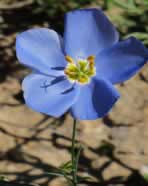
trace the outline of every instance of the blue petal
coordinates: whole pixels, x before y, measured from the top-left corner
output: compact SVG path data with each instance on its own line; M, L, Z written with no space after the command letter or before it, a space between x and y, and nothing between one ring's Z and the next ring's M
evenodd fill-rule
M43 74L31 74L24 79L23 84L24 96L26 104L32 109L38 112L44 113L51 116L58 117L65 113L70 107L74 102L77 96L78 92L76 88L74 86L72 89L72 84L70 84L68 80L64 79L61 77L57 78L57 79L42 75Z
M17 56L20 62L26 66L30 67L40 72L47 74L52 74L57 75L61 74L61 71L54 70L54 68L63 68L66 64L62 50L61 41L59 36L55 31L47 29L48 28L39 28L35 29L32 29L22 33L17 36L16 43L16 50Z
M73 104L71 109L71 113L74 118L82 120L94 120L98 118L102 117L107 114L114 104L118 99L119 98L119 94L116 89L112 86L112 84L106 81L99 79L101 80L93 80L93 82L81 88L80 91L79 95L76 101L77 102Z
M113 83L120 83L130 78L145 64L147 59L148 59L148 50L144 47L142 43L135 38L132 37L115 45L107 49L106 49L97 55L96 61L97 73L97 77L100 78L105 78L112 82Z
M90 55L95 55L101 50L106 47L108 47L112 45L118 41L119 37L117 32L114 27L108 19L100 9L82 9L74 11L73 11L66 14L65 24L64 41L65 46L64 46L66 54L71 56L75 58L82 57L86 58Z

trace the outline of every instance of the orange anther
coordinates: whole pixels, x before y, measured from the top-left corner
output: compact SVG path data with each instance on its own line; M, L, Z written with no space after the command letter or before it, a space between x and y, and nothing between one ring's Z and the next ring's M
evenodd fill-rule
M69 56L67 54L65 57L66 61L70 63L74 63L73 59Z
M92 55L90 56L86 59L90 62L94 61L95 60L95 56Z

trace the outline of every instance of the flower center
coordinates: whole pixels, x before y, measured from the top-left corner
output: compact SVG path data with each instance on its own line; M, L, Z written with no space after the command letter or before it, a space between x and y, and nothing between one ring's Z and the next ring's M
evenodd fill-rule
M96 72L95 63L95 56L90 56L86 59L79 59L76 61L75 61L69 56L65 56L65 58L68 63L64 71L64 72L69 80L69 81L74 82L76 82L82 84L88 84L90 81L91 77L95 76Z

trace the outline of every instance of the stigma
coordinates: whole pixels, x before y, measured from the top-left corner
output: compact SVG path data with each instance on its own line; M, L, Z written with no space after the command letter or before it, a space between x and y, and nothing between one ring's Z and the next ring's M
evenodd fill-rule
M65 74L70 82L75 82L81 84L88 84L90 81L92 77L96 75L95 60L95 56L91 55L90 57L89 55L87 59L80 59L82 58L75 60L71 57L67 55L66 54L65 58L67 62L67 65L64 71Z

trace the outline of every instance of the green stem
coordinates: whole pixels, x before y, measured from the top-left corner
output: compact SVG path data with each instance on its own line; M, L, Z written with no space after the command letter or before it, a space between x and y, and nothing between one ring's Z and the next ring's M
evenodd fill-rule
M71 151L72 155L71 157L72 161L72 170L73 168L72 174L73 182L73 186L77 186L77 173L76 166L75 151L75 143L76 129L76 120L74 119L73 125L72 140L72 153Z
M82 149L82 145L80 145L79 149L76 156L76 164L75 162L76 166L75 164L76 171L77 173L78 169L78 166L80 155Z

